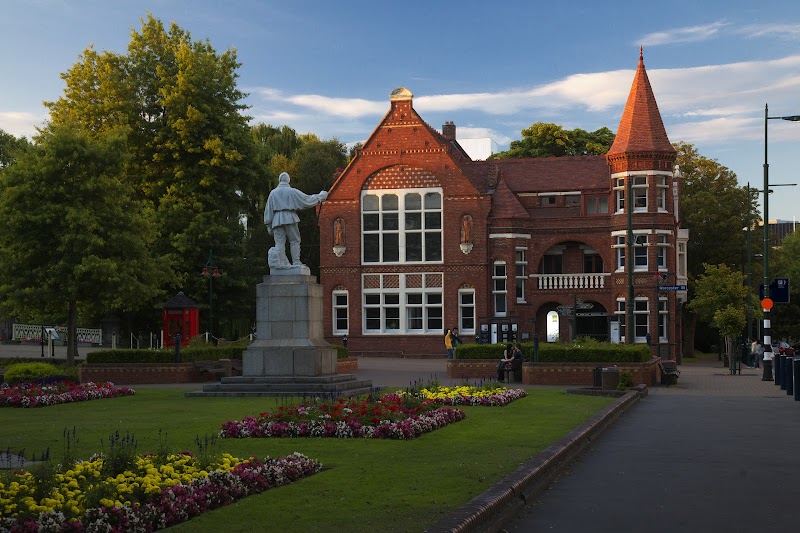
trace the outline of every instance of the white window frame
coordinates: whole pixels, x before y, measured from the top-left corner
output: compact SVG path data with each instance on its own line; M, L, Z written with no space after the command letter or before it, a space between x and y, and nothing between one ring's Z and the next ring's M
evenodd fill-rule
M636 297L634 300L634 308L633 312L634 324L634 343L642 343L647 342L647 332L649 332L649 321L650 311L649 300L645 297ZM639 331L644 331L644 335L638 335Z
M666 297L659 296L658 303L659 310L658 311L658 331L659 337L662 342L667 342L667 337L668 311L668 298Z
M614 313L617 316L620 330L620 342L625 344L626 340L625 338L626 326L626 318L627 314L626 307L626 303L624 298L617 298L616 303L616 309Z
M678 242L678 277L686 277L686 243L682 242Z
M615 243L612 248L616 249L615 260L616 268L616 272L622 272L625 270L626 248L626 237L623 235L618 235L614 237Z
M362 274L362 330L365 335L396 334L409 335L441 333L444 328L444 306L442 282L443 276L442 272L431 272L429 273ZM381 281L378 288L365 288L365 276L379 276ZM422 287L407 287L407 276L422 275ZM410 323L418 318L409 316L415 310L421 311L422 328L412 328ZM389 286L384 281L385 277L399 278L398 286ZM410 302L409 295L420 296L419 302ZM376 320L378 327L367 327L373 325ZM394 321L398 322L394 328Z
M668 176L660 175L655 175L656 189L656 204L658 212L667 212L667 194L669 187Z
M475 334L476 330L476 308L475 289L459 289L458 293L459 311L459 332L462 334Z
M516 260L515 264L516 274L516 283L515 287L516 293L516 299L517 303L525 303L525 282L527 278L527 257L525 248L516 248L515 252Z
M668 255L667 253L669 246L669 237L665 234L656 234L656 241L657 248L656 253L656 265L659 271L667 271L667 259Z
M648 200L648 175L634 175L627 178L633 180L631 185L632 195L632 201L634 213L639 212L647 212L649 203Z
M625 213L625 178L619 177L621 178L614 178L614 187L615 209L616 213Z
M332 293L332 322L332 331L333 335L349 335L349 292L346 290L334 290ZM337 303L337 297L344 297L344 304ZM344 321L345 328L339 328L340 320Z
M421 189L373 190L362 191L360 206L361 214L362 264L374 265L407 263L418 264L442 264L444 251L443 242L444 227L443 206L443 193L441 188L419 188ZM410 258L408 253L411 247L408 243L411 234L420 235L421 259ZM395 235L397 239L397 259L384 260L387 250L384 245L386 238ZM367 239L378 239L378 261L366 261ZM378 209L365 211L365 199L369 196L377 197ZM391 195L397 196L397 209L384 208L384 198ZM375 214L378 218L377 229L366 230L366 217ZM420 208L408 207L409 195L420 195ZM438 207L427 207L427 195L438 195ZM415 217L419 217L419 227L410 228L409 225ZM386 222L391 219L392 214L397 216L397 222L389 227ZM428 237L437 243L432 249L427 246ZM435 258L438 251L438 259Z
M507 270L505 261L495 261L493 265L492 276L492 289L493 311L495 317L503 317L507 316L508 309L507 296Z
M649 268L649 235L642 233L634 233L633 255L634 271L647 271Z

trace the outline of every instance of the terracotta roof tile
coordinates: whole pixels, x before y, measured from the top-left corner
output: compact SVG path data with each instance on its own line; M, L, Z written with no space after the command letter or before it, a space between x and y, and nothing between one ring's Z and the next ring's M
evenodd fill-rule
M475 184L478 189L487 191L492 188L491 177L496 172L498 177L497 181L505 183L509 189L515 193L538 192L548 192L595 189L606 190L610 189L610 179L609 168L606 157L602 156L580 156L512 159L466 162L461 165L462 172Z
M607 155L635 152L665 152L674 153L675 151L667 136L657 104L644 66L642 49L640 53L638 66L629 95L616 135L615 140Z
M528 211L522 206L514 193L509 188L502 176L492 197L492 208L490 216L494 218L529 218Z

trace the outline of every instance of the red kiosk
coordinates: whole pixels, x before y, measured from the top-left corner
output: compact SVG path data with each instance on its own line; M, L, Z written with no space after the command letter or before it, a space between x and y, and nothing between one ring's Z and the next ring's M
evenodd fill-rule
M181 345L185 347L189 345L191 339L195 336L199 335L199 306L181 291L174 297L164 304L163 309L163 315L164 347L175 347L175 336L181 334Z

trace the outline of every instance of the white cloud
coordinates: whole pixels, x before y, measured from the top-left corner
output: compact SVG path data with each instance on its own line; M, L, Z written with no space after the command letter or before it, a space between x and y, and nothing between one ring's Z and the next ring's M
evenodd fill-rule
M735 31L749 38L772 37L781 37L789 39L796 39L800 38L800 24L755 24L745 26Z
M47 119L46 115L30 113L31 112L4 112L0 111L0 129L17 137L24 136L30 138L37 133L36 126L41 126Z
M718 35L723 28L730 24L720 21L708 24L681 28L676 28L658 32L651 33L644 36L635 44L641 44L645 46L654 46L677 43L694 42L708 40Z

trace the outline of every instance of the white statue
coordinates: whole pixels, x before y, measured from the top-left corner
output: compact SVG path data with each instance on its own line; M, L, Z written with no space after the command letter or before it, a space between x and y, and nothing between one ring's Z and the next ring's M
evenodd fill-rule
M264 219L268 232L274 237L275 247L270 249L268 255L270 268L284 269L303 265L300 259L300 244L301 240L298 226L299 218L296 211L302 209L313 207L327 198L327 191L312 195L308 195L290 186L290 177L287 172L280 173L278 186L270 192L265 208ZM289 241L292 263L288 260L285 249L287 237Z

